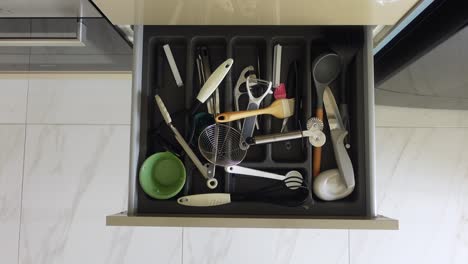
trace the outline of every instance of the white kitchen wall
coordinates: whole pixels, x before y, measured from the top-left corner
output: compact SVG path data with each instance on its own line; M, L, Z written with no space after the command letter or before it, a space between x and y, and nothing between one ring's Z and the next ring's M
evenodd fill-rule
M26 117L26 107L28 84L28 80L24 79L2 79L0 87L0 124L18 124L16 123L24 124Z
M0 124L0 263L16 263L18 252L18 240L20 223L22 187L23 163L24 135L25 125L6 125Z
M27 112L27 122L41 124L85 124L114 125L119 124L126 125L130 125L130 110L131 84L130 80L112 79L96 79L92 80L86 79L65 80L55 79L35 79L30 81L29 86L29 92Z
M94 75L90 78L28 79L24 80L0 79L0 264L21 263L25 264L50 263L182 263L182 228L121 228L105 226L105 216L125 210L127 205L131 82L130 76L108 79Z
M22 185L25 133L26 108L28 80L9 80L0 80L0 263L16 263L18 255L18 240L20 227L21 209Z

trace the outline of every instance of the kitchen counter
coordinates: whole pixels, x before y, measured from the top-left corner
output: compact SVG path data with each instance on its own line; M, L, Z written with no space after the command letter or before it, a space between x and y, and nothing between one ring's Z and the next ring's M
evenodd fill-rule
M253 0L243 1L221 0L186 1L137 0L95 0L93 1L114 24L179 25L300 25L391 25L396 23L420 1L416 0L337 0L333 1L323 0Z

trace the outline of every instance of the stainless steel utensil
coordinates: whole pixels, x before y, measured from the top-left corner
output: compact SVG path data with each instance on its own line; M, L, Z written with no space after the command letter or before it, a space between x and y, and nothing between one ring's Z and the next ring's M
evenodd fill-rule
M199 82L199 87L200 91L201 89L205 83L207 78L205 74L204 66L203 61L201 56L200 51L198 51L199 53L196 58L196 64ZM213 103L213 101L211 97L206 101L207 107L207 112L212 115L214 114Z
M205 79L208 79L211 75L212 74L211 70L211 66L209 57L208 48L206 47L201 47L200 50L201 57L202 63ZM212 113L211 114L215 115L220 113L220 106L219 101L220 103L220 98L219 89L215 89L215 94L208 99L211 103L212 109L211 108Z
M201 154L211 163L220 166L229 166L236 165L241 162L242 162L246 155L247 150L241 149L239 145L244 141L239 131L232 127L222 124L215 124L205 128L200 135L198 142L198 146Z
M302 131L296 131L283 133L279 133L267 135L263 135L252 137L246 138L246 143L250 145L256 145L273 143L278 142L291 140L303 138L308 138L311 145L315 147L320 147L324 145L326 141L326 137L324 133L319 130L310 129Z
M207 169L200 161L178 130L173 126L171 117L160 96L156 94L155 99L162 116L166 123L173 132L176 139L183 149L202 175L207 181L207 185L211 190L217 187L218 183L216 179L208 177Z
M275 99L282 99L287 98L286 88L285 88L284 84L281 83L281 72L282 50L282 45L278 44L274 46L273 63L273 86L275 89L274 96L275 94ZM281 132L287 132L287 123L289 118L284 118L282 124L280 131Z

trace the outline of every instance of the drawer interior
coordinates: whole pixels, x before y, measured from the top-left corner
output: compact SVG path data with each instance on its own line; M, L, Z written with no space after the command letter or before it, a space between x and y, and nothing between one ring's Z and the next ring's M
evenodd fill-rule
M344 199L335 201L322 201L314 196L310 203L300 207L287 207L266 203L248 201L236 202L216 207L186 207L177 204L176 199L185 195L216 192L237 193L254 190L271 183L273 180L227 173L219 166L216 172L218 187L214 190L207 189L205 181L187 157L182 155L187 171L187 181L182 191L174 198L167 200L155 200L144 193L136 178L136 213L140 215L165 215L240 216L287 217L348 216L369 216L369 198L366 153L366 136L369 129L364 121L366 112L364 97L367 88L365 80L366 72L365 61L369 51L365 50L365 27L357 26L144 26L142 86L141 90L139 167L149 155L166 150L183 153L163 120L154 100L156 93L162 97L177 128L187 138L191 130L188 111L194 101L199 89L197 70L195 64L196 52L199 47L207 47L212 71L227 58L234 58L234 63L230 71L219 87L221 112L234 110L233 89L242 70L249 65L254 66L257 75L262 79L272 80L273 51L276 44L282 45L281 82L285 82L291 62L296 61L298 66L298 82L301 88L302 108L300 123L304 129L308 118L315 116L316 93L311 73L312 64L316 56L327 51L340 52L340 48L355 47L355 54L347 63L346 85L350 120L349 154L353 165L356 183L353 193ZM306 139L291 140L288 146L283 142L250 147L246 157L241 166L283 174L293 169L301 172L308 185L312 187L312 148ZM327 142L322 148L322 171L337 168L335 160L326 117L324 131L327 136ZM260 127L254 134L278 133L283 121L266 115L258 119ZM164 44L169 44L184 83L184 87L177 87L163 50ZM341 83L340 75L330 86L339 105L341 99L339 91ZM240 97L240 109L245 108L249 99ZM299 125L289 122L289 131L300 129ZM269 96L266 100L271 102L273 98ZM200 160L205 161L200 154Z

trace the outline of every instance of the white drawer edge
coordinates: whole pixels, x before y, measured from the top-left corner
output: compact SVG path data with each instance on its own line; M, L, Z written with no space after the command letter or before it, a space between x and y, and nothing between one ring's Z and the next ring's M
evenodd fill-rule
M373 45L372 26L366 26L366 37L364 45L365 54L364 67L368 71L364 71L364 78L367 89L364 100L365 104L365 109L367 109L367 116L365 116L365 124L367 128L366 141L367 146L366 147L367 151L366 153L367 171L368 179L367 177L368 191L367 196L369 201L368 204L369 208L368 209L370 216L377 216L376 191L376 167L375 125L375 109L374 86L374 77L373 52L372 54Z
M211 227L234 228L289 228L312 229L350 229L383 230L399 230L399 221L383 216L378 216L371 218L341 217L333 218L329 217L303 218L286 218L234 217L177 217L155 216L129 216L126 211L113 215L106 216L106 226L132 226L136 227L141 226L176 227Z

